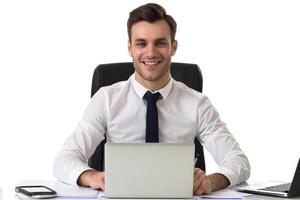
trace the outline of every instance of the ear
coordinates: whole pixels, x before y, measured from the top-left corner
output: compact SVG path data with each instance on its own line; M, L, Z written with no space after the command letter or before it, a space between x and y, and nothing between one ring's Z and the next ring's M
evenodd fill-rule
M131 43L128 39L128 51L130 56L132 57L132 48Z
M178 45L178 44L177 40L174 40L171 45L171 56L174 56L176 52Z

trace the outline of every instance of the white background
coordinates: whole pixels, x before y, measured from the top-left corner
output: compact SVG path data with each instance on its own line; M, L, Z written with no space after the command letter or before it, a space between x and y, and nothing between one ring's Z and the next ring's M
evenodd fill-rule
M0 143L0 185L4 193L12 193L13 187L4 188L8 185L12 185L22 179L53 179L52 164L54 157L68 135L72 133L82 115L90 97L90 92L93 69L100 63L130 61L127 49L127 40L126 23L129 12L136 7L149 1L134 0L128 1L118 0L103 1L55 0L1 0L0 5ZM203 72L204 82L204 92L211 100L249 158L252 166L251 179L257 180L266 179L289 180L292 176L300 154L299 144L300 86L300 2L287 0L217 1L168 1L157 1L177 20L178 26L177 39L180 45L172 61L197 63ZM217 168L212 160L207 154L207 171L212 172Z

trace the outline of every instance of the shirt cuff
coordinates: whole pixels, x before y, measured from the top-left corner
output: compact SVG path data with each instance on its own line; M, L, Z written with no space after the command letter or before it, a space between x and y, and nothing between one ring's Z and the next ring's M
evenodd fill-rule
M231 187L236 185L240 182L239 181L236 175L236 174L229 169L221 169L219 170L215 173L219 173L223 175L229 180L230 184L228 187Z
M71 176L70 175L70 180L69 180L72 185L78 185L77 181L80 175L84 172L88 170L95 170L91 168L86 166L87 165L81 165L83 166L79 166L74 169Z

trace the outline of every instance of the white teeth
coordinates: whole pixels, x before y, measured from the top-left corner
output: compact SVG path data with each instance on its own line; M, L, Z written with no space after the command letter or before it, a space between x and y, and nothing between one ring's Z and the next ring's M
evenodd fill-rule
M147 65L154 65L159 63L159 61L145 61L143 62Z

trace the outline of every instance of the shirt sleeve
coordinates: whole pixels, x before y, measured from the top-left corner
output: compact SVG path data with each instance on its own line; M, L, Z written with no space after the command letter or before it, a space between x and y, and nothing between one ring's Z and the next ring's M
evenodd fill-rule
M248 160L246 156L233 136L227 128L225 123L221 121L218 113L207 97L204 96L199 106L198 133L200 133L198 137L203 145L209 152L219 167L219 170L216 172L222 174L228 178L230 182L230 187L240 183L245 181L249 178L250 174L250 165Z
M79 123L75 130L66 140L62 148L58 153L54 161L53 166L53 172L55 177L59 180L68 184L77 185L77 180L80 175L85 171L91 169L87 164L88 160L93 153L100 142L105 139L106 125L106 103L105 96L100 89L93 97L87 107L82 118Z

